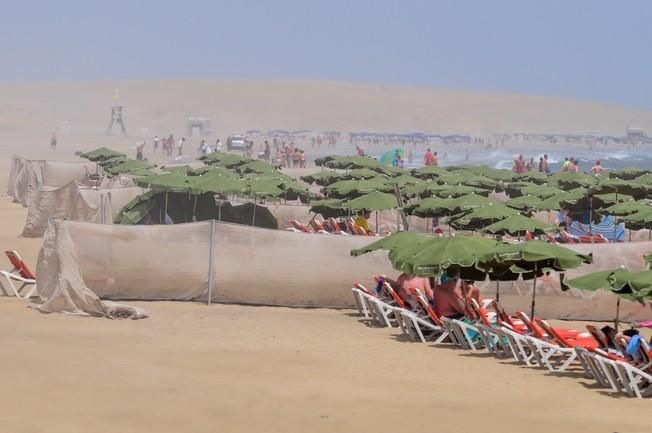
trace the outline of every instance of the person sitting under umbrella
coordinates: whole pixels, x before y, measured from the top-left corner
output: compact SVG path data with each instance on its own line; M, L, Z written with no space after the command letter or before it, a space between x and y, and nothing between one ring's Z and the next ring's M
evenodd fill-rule
M433 299L435 310L439 316L455 319L459 319L465 317L465 307L461 291L457 283L458 281L458 277L450 277L445 274L441 275L441 283L435 287Z
M428 301L432 303L433 299L433 291L431 288L428 278L419 277L413 274L409 275L403 272L396 281L397 293L400 297L408 302L412 308L416 307L418 303L411 294L410 289L417 289L425 296Z
M370 232L369 227L368 221L371 215L371 211L366 209L363 209L361 213L355 220L355 224L359 226L369 233Z

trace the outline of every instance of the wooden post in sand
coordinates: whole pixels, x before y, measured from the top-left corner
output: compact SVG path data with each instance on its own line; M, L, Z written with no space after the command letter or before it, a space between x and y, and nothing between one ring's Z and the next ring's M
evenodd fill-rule
M216 222L213 218L211 221L210 234L209 258L208 275L208 292L207 305L210 305L212 301L212 295L214 282L213 273L214 266L215 244L216 226Z

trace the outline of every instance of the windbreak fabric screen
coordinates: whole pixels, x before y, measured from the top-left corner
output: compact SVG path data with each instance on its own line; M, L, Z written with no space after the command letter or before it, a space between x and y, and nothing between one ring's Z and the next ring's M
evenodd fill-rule
M211 225L215 225L212 300L217 302L304 307L353 307L353 299L350 289L356 281L371 286L373 275L384 274L394 278L400 273L392 269L384 250L352 258L349 251L372 242L370 237L306 234L207 221L187 224L142 226L105 225L72 221L54 220L47 230L37 266L37 291L41 301L37 307L44 311L84 312L95 315L110 315L102 311L104 300L182 300L207 301L211 244ZM542 317L582 320L614 320L617 298L608 292L561 291L558 272L539 278L537 285L537 315ZM643 254L652 251L651 241L611 245L586 244L571 247L581 253L593 253L594 263L568 272L570 278L598 270L624 265L631 270L643 270ZM509 310L529 308L533 281L500 282L500 300ZM650 309L639 304L625 301L621 303L621 321L649 319ZM482 297L495 297L496 282L479 282Z
M111 224L121 208L138 195L143 194L146 190L139 187L115 188L95 188L81 187L74 181L62 187L47 187L43 186L30 194L28 201L28 209L25 226L20 236L27 237L38 237L43 236L50 218L66 219L107 224Z

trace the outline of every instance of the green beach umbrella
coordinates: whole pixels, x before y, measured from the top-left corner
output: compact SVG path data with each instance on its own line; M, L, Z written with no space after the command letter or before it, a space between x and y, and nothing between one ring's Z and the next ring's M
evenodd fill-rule
M630 180L637 179L643 175L651 173L647 170L636 167L626 167L622 168L610 172L609 177L613 178L617 178L625 180Z
M514 236L524 236L528 232L538 235L543 234L552 229L552 227L535 219L529 218L522 215L513 215L488 226L483 229L484 232L495 234L508 234Z
M447 175L451 172L442 167L436 166L427 166L413 170L413 175L420 178L425 179L429 179L438 178L438 177Z
M430 240L431 237L427 235L402 231L390 235L369 244L364 247L352 250L350 255L357 256L379 250L383 250L390 251L396 248L407 248L422 244Z
M321 214L324 218L337 217L346 215L347 213L342 206L342 200L336 199L327 199L323 200L316 200L310 201L310 212Z
M578 267L585 263L592 263L592 256L579 254L570 249L541 241L534 240L525 242L501 245L479 257L477 266L498 275L502 272L509 273L521 273L524 277L528 274L532 275L534 280L533 287L531 310L531 317L534 317L535 307L537 277L540 272L548 269L562 272L572 268Z
M360 210L364 209L377 211L380 210L385 210L397 208L398 204L396 196L393 194L384 193L379 191L375 191L345 202L341 205L345 208L355 210Z
M522 196L511 199L504 203L508 207L521 211L526 212L541 210L541 206L542 200L538 197L531 195L522 195Z
M100 147L100 148L81 154L80 156L93 162L97 162L106 160L117 157L125 157L127 156L123 153L115 151L106 147Z
M392 186L386 184L384 179L376 178L365 180L344 180L336 182L325 187L324 190L328 193L338 198L354 197L376 191L389 192L393 190Z
M399 270L408 274L415 274L422 277L437 276L444 272L452 274L459 272L467 274L467 278L484 279L484 273L478 270L474 266L479 256L497 247L500 243L492 239L474 236L436 236L423 243L405 248L393 248L388 255L395 269Z
M518 211L517 211L499 203L497 203L477 208L471 211L453 218L449 223L452 227L458 230L478 230L510 216L518 214Z

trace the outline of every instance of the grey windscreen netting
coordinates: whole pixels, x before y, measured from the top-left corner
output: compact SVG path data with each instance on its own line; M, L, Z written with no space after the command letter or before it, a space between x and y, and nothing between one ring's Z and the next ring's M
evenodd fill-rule
M213 266L213 301L286 306L347 307L354 305L350 290L353 283L360 282L370 285L374 274L395 275L384 252L377 252L354 258L349 255L350 250L366 244L371 240L364 237L306 234L219 223L205 222L171 225L137 226L104 225L70 221L54 220L48 229L37 265L37 288L42 311L85 311L83 305L102 305L100 299L192 300L205 301L207 297L210 252L211 224L215 224L215 252ZM587 293L574 290L561 292L558 274L554 273L539 279L537 289L537 315L550 318L609 320L615 317L616 297L606 292ZM573 247L585 253L593 251L595 263L569 272L570 278L600 269L609 269L623 264L633 270L643 269L642 255L652 250L652 242L638 242L629 244L607 245L582 245ZM501 283L501 302L509 309L528 310L533 281L518 281L514 283ZM649 319L650 309L631 302L622 302L621 307L621 320ZM484 282L480 284L483 297L492 297L496 287L495 282Z
M95 163L85 162L61 162L38 160L30 160L15 156L12 159L9 177L7 185L7 194L15 200L25 206L29 204L29 195L42 187L48 187L53 188L62 187L73 181L83 182L86 178L88 173L93 173L96 168Z
M28 237L38 237L43 236L50 218L58 218L107 224L111 224L121 208L138 195L143 194L146 190L139 187L113 188L96 188L80 187L75 180L62 187L52 187L42 186L29 194L27 205L28 210L24 227L21 236Z

